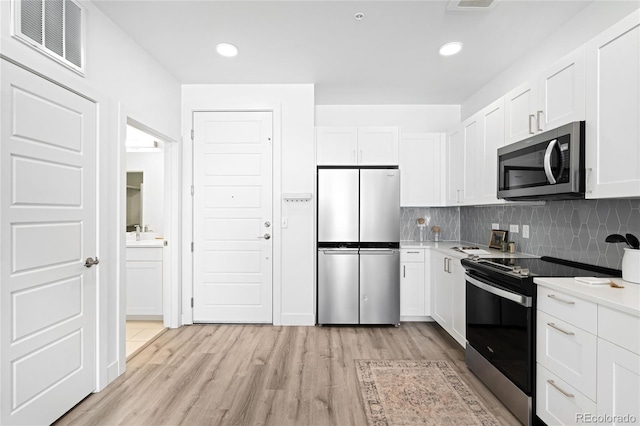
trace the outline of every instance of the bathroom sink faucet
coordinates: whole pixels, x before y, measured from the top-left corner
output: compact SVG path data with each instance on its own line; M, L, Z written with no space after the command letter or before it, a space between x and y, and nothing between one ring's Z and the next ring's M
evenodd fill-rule
M136 233L136 241L140 241L140 225L135 225Z

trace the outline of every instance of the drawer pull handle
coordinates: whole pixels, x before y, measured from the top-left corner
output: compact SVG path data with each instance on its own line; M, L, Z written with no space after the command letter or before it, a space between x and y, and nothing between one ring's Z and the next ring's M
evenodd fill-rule
M558 327L553 323L547 323L548 325L549 326L567 335L575 335L575 333L573 332L569 332L562 329Z
M570 305L574 305L576 303L573 301L569 301L559 298L554 294L549 294L551 295L547 295L547 297L557 301L563 303Z
M567 392L562 389L557 385L556 385L554 381L549 379L550 380L547 380L548 383L560 392L565 396L569 398L574 398L575 395Z
M407 251L408 254L418 254L421 252L417 251Z

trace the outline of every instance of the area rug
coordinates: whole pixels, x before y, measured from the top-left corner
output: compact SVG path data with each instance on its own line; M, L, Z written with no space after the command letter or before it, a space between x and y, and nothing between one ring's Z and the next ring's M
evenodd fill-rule
M499 421L492 415L446 361L372 360L356 360L356 366L358 379L369 425L381 426L412 425L500 425Z

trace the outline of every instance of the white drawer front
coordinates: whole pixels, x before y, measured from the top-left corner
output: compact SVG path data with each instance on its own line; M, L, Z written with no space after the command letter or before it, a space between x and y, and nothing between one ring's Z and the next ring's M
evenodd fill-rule
M590 398L595 401L596 397L596 367L597 337L573 325L539 311L537 311L537 342L536 361Z
M538 363L536 377L536 404L535 411L538 417L544 421L547 425L571 425L587 423L584 419L586 415L596 416L596 404L587 397L539 364Z
M401 262L424 262L425 258L424 257L424 249L401 249L401 254L400 258Z
M126 248L126 261L163 261L163 252L162 247L147 247L145 248Z
M636 354L640 354L640 317L635 316L608 308L603 306L598 306L598 337L602 338Z
M537 304L537 309L569 323L579 327L593 334L597 334L597 304L545 287L537 286L538 295Z

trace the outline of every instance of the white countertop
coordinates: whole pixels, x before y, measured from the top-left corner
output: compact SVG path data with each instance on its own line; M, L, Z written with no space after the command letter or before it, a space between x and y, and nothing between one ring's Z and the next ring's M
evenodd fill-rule
M557 290L610 308L636 316L640 316L640 284L637 284L625 281L620 278L612 278L611 280L617 284L625 287L623 288L613 288L608 285L592 285L576 281L572 278L555 278L537 277L533 279L535 284Z
M164 239L146 239L138 241L134 240L126 240L126 247L131 248L133 247L138 248L160 248L164 247Z
M486 250L489 254L480 255L480 257L493 258L535 258L539 257L518 252L514 253L504 252L484 245L471 243L460 241L442 241L438 242L432 241L422 242L418 242L410 240L402 240L400 243L400 249L434 249L457 258L464 258L468 257L468 254L454 250L453 247L467 246L471 246Z

